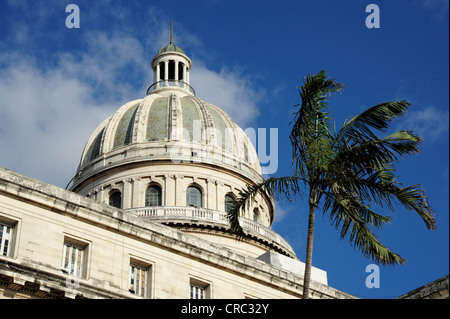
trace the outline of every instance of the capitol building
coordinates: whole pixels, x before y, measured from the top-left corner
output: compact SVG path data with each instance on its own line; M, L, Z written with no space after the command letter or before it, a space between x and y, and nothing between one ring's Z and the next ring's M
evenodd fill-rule
M199 98L190 84L191 61L183 49L173 43L173 31L169 44L159 50L151 62L153 80L144 97L131 101L120 107L97 127L88 140L75 173L66 190L0 167L0 298L137 299L217 299L302 298L304 263L299 260L289 243L271 228L276 213L273 197L261 192L245 210L240 212L240 223L246 235L239 241L230 231L227 215L240 191L263 180L258 156L250 140L241 128L221 108ZM355 297L329 286L326 271L313 267L310 297L316 299L338 299Z

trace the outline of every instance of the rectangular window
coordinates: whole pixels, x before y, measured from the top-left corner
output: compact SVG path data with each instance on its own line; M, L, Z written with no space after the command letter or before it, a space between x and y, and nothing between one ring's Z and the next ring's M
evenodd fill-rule
M0 255L6 256L10 256L11 249L12 243L12 237L13 227L9 225L0 223Z
M196 277L192 276L191 278L190 276L190 299L211 299L212 297L212 282L207 281L203 278Z
M206 292L206 288L197 286L191 284L190 289L190 299L205 299Z
M131 262L130 266L129 291L136 295L143 297L147 297L148 279L149 267L146 267L132 263Z
M85 252L86 247L66 241L64 244L63 254L62 269L70 275L78 277L83 277L83 267Z

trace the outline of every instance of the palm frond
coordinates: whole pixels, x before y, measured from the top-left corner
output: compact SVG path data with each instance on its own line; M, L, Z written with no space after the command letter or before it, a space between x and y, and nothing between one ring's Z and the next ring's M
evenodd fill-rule
M233 205L231 210L227 214L231 232L235 234L238 238L242 238L245 234L239 222L239 211L244 211L258 193L265 193L270 196L272 196L277 200L282 195L286 197L287 199L292 200L296 197L302 195L302 184L306 182L301 176L288 176L286 177L272 177L258 184L251 185L247 185L247 188L240 191L239 196Z
M340 229L340 236L342 240L348 235L350 243L355 249L360 251L365 256L372 259L374 262L388 265L403 264L405 261L401 256L393 252L381 243L373 232L369 227L380 228L384 223L389 223L391 219L389 217L377 214L351 196L348 196L343 199L332 195L332 200L329 201L329 205L333 207L330 210L330 222L336 229Z
M299 92L302 102L299 106L300 108L294 115L294 119L293 132L292 136L296 136L295 132L310 131L310 133L314 133L319 122L328 118L327 115L327 99L332 93L341 92L345 88L343 84L339 83L334 80L327 77L324 70L314 75L309 74L305 79L303 86L299 88Z
M413 155L420 152L419 145L422 141L421 137L414 134L410 131L398 131L380 140L381 144L389 148L394 152L398 154L402 157L406 155Z
M366 204L363 199L354 187L346 188L336 182L332 184L331 191L324 192L325 198L323 208L323 213L328 212L330 216L330 220L337 229L341 225L342 212L353 210L357 212L359 218L371 227L378 229L382 227L385 223L390 223L391 217L379 214L370 209L370 206ZM344 225L342 229L344 236L349 225ZM345 211L340 211L342 207Z
M326 179L322 180L320 187L324 190L325 198L323 209L330 214L330 221L341 233L341 239L350 233L349 240L355 248L361 250L364 255L369 256L376 262L384 264L402 264L404 259L381 244L371 230L371 228L377 229L390 222L391 217L380 215L371 210L367 203L380 205L394 211L394 204L399 203L411 211L417 212L429 229L435 229L436 225L433 211L429 204L422 188L418 185L402 188L396 179L393 163L398 156L412 155L419 151L418 144L422 142L419 137L408 131L399 131L381 139L367 139L359 143L350 143L345 139L341 138L336 155L329 164L328 175Z
M414 185L407 187L400 187L392 183L387 190L390 194L396 198L400 204L410 211L415 212L420 216L428 229L434 230L437 226L435 218L435 214L428 201L428 197L426 196L423 188L419 185Z
M383 132L389 127L390 122L397 118L406 114L408 108L411 104L407 101L394 101L382 103L374 106L368 109L360 114L345 122L338 134L338 138L345 138L353 141L360 142L369 139L376 139L376 137L372 130L373 129Z
M330 164L331 170L344 172L346 174L373 174L374 171L378 173L380 177L385 180L389 180L393 178L393 162L397 161L398 156L403 157L409 155L413 155L420 151L418 145L422 142L421 138L408 131L399 131L388 136L382 139L370 139L356 143L343 139L339 141L335 140L334 147L338 150Z
M299 88L299 91L302 102L298 111L294 113L293 127L290 136L291 144L293 148L293 163L300 171L303 175L307 170L301 165L308 162L308 146L314 141L318 141L322 136L329 135L329 118L327 111L327 100L330 95L334 93L340 92L345 88L343 84L337 82L333 79L328 78L324 71L314 75L309 74L305 79L303 86Z
M371 258L374 262L389 266L394 265L399 265L403 264L407 261L399 255L400 254L395 253L381 243L375 235L364 223L357 220L353 222L351 232L349 238L350 243L356 250L360 250L362 254L368 258Z

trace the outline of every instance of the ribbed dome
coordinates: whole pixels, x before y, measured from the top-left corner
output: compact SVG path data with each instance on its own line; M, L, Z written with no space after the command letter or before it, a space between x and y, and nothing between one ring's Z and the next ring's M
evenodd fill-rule
M142 99L132 101L122 106L96 129L86 144L74 181L77 184L88 177L105 169L132 162L158 160L170 160L177 163L182 162L206 163L223 167L240 173L252 180L259 180L261 176L261 170L255 149L247 136L243 131L223 110L192 95L166 92L166 94L153 93Z
M172 30L170 43L164 52L159 52L152 60L153 82L148 89L146 98L132 101L122 106L102 123L93 133L84 148L76 174L68 186L70 190L127 211L143 218L173 226L222 245L245 252L256 257L270 249L295 257L295 253L285 240L270 229L275 214L273 198L266 192L256 195L248 206L240 211L239 221L247 235L246 239L238 242L229 236L229 227L227 213L244 188L262 181L261 169L255 148L245 133L222 109L197 97L190 83L191 60L184 53L172 50Z

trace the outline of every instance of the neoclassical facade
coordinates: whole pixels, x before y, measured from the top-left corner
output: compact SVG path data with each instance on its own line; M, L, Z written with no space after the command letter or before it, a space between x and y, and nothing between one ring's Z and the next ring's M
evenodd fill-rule
M247 135L222 109L197 97L190 83L191 61L182 49L174 44L172 34L170 44L160 49L151 62L153 79L146 96L123 105L97 128L86 143L75 175L65 190L0 167L0 298L297 298L301 298L303 281L303 265L287 241L271 229L275 214L274 202L269 194L259 194L245 210L240 212L240 222L246 235L240 242L230 232L226 214L242 190L262 180L261 169L255 149ZM311 288L313 298L354 298L329 286L325 271L313 267Z

